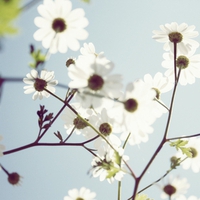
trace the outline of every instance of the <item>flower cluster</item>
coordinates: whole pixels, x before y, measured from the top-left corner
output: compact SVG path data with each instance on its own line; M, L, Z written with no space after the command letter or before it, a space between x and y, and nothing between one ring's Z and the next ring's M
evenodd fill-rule
M59 83L55 78L53 71L33 69L26 76L23 80L29 86L24 86L25 94L34 93L32 98L35 100L52 95L64 103L66 107L62 114L67 136L66 140L61 140L60 143L65 143L74 132L80 136L82 135L87 142L94 142L94 149L90 149L84 146L94 157L91 163L92 167L91 170L93 177L99 177L100 181L106 180L111 184L114 180L121 181L127 170L124 166L129 158L124 153L126 142L133 146L149 140L149 134L153 133L153 123L165 113L169 113L169 121L172 112L161 99L161 95L172 90L174 91L178 82L182 85L193 84L196 78L200 78L200 54L195 54L196 49L199 47L199 43L192 39L199 35L194 26L189 26L184 23L179 25L174 22L160 26L161 31L153 31L153 38L160 42L164 43L164 50L169 51L163 54L164 61L162 62L162 66L167 69L165 73L158 72L154 76L147 74L142 78L127 84L124 91L121 75L113 73L115 65L105 56L104 52L97 53L93 43L84 43L82 48L80 48L79 41L87 38L88 34L84 28L88 25L88 21L83 10L79 9L72 10L72 3L67 0L44 0L44 3L38 7L38 11L41 17L36 17L34 23L40 28L34 34L34 39L38 41L42 41L42 45L52 53L60 52L63 53L67 52L68 48L75 51L80 49L80 55L76 58L66 60L67 72L69 79L67 97L63 100L55 95L55 87ZM186 179L174 178L171 177L168 183L162 186L162 191L161 198L179 199L185 199L183 195L189 187ZM200 139L195 138L191 138L185 147L190 149L192 156L181 163L184 169L192 168L193 171L197 173L200 169ZM68 191L69 196L64 197L64 200L93 200L96 194L83 187L80 190L74 189ZM185 159L185 156L178 152L176 157L181 160ZM145 195L138 195L137 199L148 199ZM75 102L71 103L68 96L73 97ZM62 139L60 131L58 137ZM189 200L197 198L192 196ZM122 148L122 141L125 141Z

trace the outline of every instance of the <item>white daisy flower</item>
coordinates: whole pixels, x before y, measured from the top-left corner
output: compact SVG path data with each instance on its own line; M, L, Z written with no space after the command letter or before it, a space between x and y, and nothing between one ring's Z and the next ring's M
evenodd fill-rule
M0 145L0 157L3 156L3 151L5 150L5 146L1 144ZM0 142L3 138L0 134ZM1 166L0 168L1 170Z
M65 200L95 200L94 198L96 197L96 193L94 192L92 192L88 189L84 187L81 187L80 190L76 189L69 190L68 193L69 196L65 196L64 199Z
M200 78L200 54L193 55L192 53L184 55L178 53L176 61L177 75L178 76L179 67L181 70L179 81L181 85L192 84L195 82L195 78ZM165 75L166 76L171 80L169 81L174 81L174 54L172 53L164 53L163 56L164 60L165 59L162 63L163 68L167 68L167 72L166 70Z
M193 172L198 173L200 170L200 138L197 138L193 137L195 138L191 138L187 141L189 142L184 146L191 149L192 157L193 158L189 158L189 157L181 163L181 164L183 168L183 169L187 170L187 169L191 168ZM181 154L183 153L179 151L178 153L177 151L176 157L180 157L181 159L185 158L185 155Z
M23 92L26 94L34 93L31 99L36 100L37 98L42 99L43 97L47 97L46 98L50 96L50 94L43 89L46 89L53 93L55 92L55 90L54 86L58 84L58 80L54 80L54 73L53 71L49 72L45 70L41 70L40 77L38 73L35 69L32 69L31 72L26 75L26 78L22 79L24 80L22 81L30 86L24 86L25 91Z
M115 180L120 181L121 181L126 171L122 167L124 163L123 160L127 161L130 158L127 156L123 155L124 151L122 148L119 148L115 147L116 151L109 147L103 151L102 151L100 155L97 154L97 158L96 156L92 161L91 166L92 164L92 171L93 177L99 177L100 181L107 179L108 182L111 183Z
M188 183L186 178L182 178L182 179L178 177L176 177L170 176L167 184L163 185L162 188L163 192L161 194L161 198L164 199L169 199L169 197L171 197L170 199L175 199L184 194L188 191L186 190L191 186Z
M83 9L80 8L72 10L72 3L68 0L44 0L43 4L38 6L38 11L41 17L36 17L34 21L35 25L39 27L39 30L36 31L33 36L36 41L42 41L42 45L49 50L50 53L55 53L58 51L62 53L66 53L69 47L72 51L77 51L80 47L79 40L84 40L88 37L88 33L84 29L88 24L88 20L84 17L85 13Z
M154 122L156 118L152 114L150 106L152 105L152 102L155 96L155 91L154 91L147 86L143 81L139 80L138 81L128 84L123 98L119 99L121 103L117 103L120 108L116 108L118 112L120 112L122 116L122 122L121 126L125 127L124 128L124 131L121 136L122 141L123 140L127 140L126 139L129 133L131 133L131 136L129 138L129 142L131 145L138 144L141 142L146 142L148 139L148 133L152 133L154 129L150 126Z
M164 50L174 52L174 42L178 43L177 44L177 50L184 54L186 54L194 48L195 50L199 45L199 43L191 38L197 37L199 32L195 31L194 32L195 26L189 26L185 23L183 23L179 25L175 22L173 22L170 24L161 25L160 28L162 30L154 30L153 33L154 34L152 38L156 39L156 41L164 43Z
M94 115L89 118L91 120L91 124L104 136L111 145L119 147L121 144L121 140L112 132L115 132L115 127L113 126L114 122L114 119L110 118L107 113L106 108L102 109L101 113L98 113L96 116ZM102 149L103 148L107 148L108 146L107 142L100 136L95 140L94 145L94 146L98 151L99 153ZM91 130L90 134L88 134L86 135L90 138L92 138L99 135L97 133L93 131L93 133Z
M92 134L95 138L94 133L94 132L81 118L77 117L77 116L70 108L66 107L62 116L62 120L63 119L65 123L64 128L66 129L66 133L69 134L74 130L74 132L78 135L82 134L86 136ZM71 106L73 108L79 113L79 115L88 121L90 121L89 118L93 115L93 111L91 109L87 109L87 110L82 108L79 103L72 103ZM92 138L91 136L90 140ZM89 133L92 132L91 134Z
M91 107L95 108L102 106L104 102L108 103L114 102L106 98L117 98L121 95L122 83L121 84L122 79L122 75L110 75L110 73L113 69L114 66L113 63L106 59L106 57L102 54L98 54L100 55L94 57L92 56L87 56L79 57L76 61L74 66L72 63L68 69L68 75L72 81L67 85L71 88L78 88L80 93L77 95L80 102L81 100L81 105L85 108ZM104 104L104 108L105 106L107 104Z
M173 85L171 81L166 77L164 77L162 73L158 72L158 74L157 72L153 78L150 74L146 74L144 77L144 83L148 85L149 87L155 91L155 96L156 100L154 101L152 101L152 105L150 107L152 108L152 112L155 117L160 117L162 114L167 112L168 110L162 105L160 103L164 104L161 100L161 94L170 91L173 87ZM158 101L160 102L157 102Z

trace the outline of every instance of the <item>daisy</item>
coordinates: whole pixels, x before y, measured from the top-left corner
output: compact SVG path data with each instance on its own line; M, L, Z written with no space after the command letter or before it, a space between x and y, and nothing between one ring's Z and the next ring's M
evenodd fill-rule
M189 157L185 160L181 164L183 168L183 169L187 170L187 169L191 168L193 172L198 173L200 170L200 138L197 138L193 137L195 138L191 138L187 141L189 142L185 145L185 147L190 148L192 154L192 158L189 158ZM176 155L176 157L185 158L185 154L184 156L181 152L178 152Z
M36 31L33 36L36 41L42 41L42 45L49 50L50 53L55 53L58 51L62 53L66 53L69 47L72 51L77 51L80 47L79 40L84 40L88 37L88 33L84 29L88 24L88 20L84 17L85 13L83 9L79 8L72 11L72 3L67 0L44 0L43 4L38 6L38 11L41 17L36 17L34 21L35 25L39 27L39 30Z
M79 135L82 133L84 135L93 135L94 138L95 136L94 132L81 118L77 117L77 116L70 108L66 107L62 116L62 118L64 121L65 122L64 127L66 129L66 133L69 134L74 130L78 136ZM89 118L93 115L93 111L90 109L82 109L82 108L79 103L74 103L70 105L72 106L71 107L75 109L79 114L82 117L88 121L90 121ZM90 140L92 138L91 136ZM92 132L91 134L89 133Z
M0 145L0 157L3 156L3 151L5 150L5 146L1 144ZM0 142L3 138L0 134ZM0 168L1 170L1 166Z
M181 195L186 193L188 188L191 186L188 183L186 178L182 178L182 179L178 177L175 177L171 176L170 175L169 180L167 184L162 186L163 193L162 191L161 197L162 199L166 199L170 197L172 197L169 199L175 199Z
M183 23L179 25L175 22L170 23L172 24L168 24L162 25L160 27L161 31L159 30L154 30L153 33L154 34L152 38L159 42L165 43L164 46L164 50L174 52L174 43L177 43L177 50L184 54L186 54L194 48L195 50L199 45L199 43L191 38L198 36L198 32L193 30L195 29L195 26L189 26L185 23Z
M53 93L55 92L55 88L53 86L57 85L59 81L55 80L54 79L54 73L53 71L49 72L45 70L41 70L40 77L38 73L35 69L32 69L31 72L26 75L26 78L23 79L23 82L27 84L28 84L28 86L24 86L25 91L23 92L26 94L34 93L31 99L36 100L37 98L42 99L43 97L47 97L46 98L50 96L50 94L43 89L46 89Z
M181 85L192 84L195 82L195 78L200 78L200 54L193 55L193 51L192 53L184 55L178 53L176 61L177 75L180 68L181 69L179 81ZM165 76L166 76L171 80L169 81L174 81L174 60L173 56L174 57L173 53L164 53L163 56L164 60L165 59L162 63L162 66L168 70L165 72Z
M122 76L120 75L110 75L110 73L114 67L113 63L106 59L106 58L102 53L95 57L91 56L87 56L79 57L76 61L74 65L72 63L68 69L68 75L72 81L67 85L71 88L78 88L79 90L78 99L83 107L86 108L92 107L95 108L102 106L104 102L105 103L114 102L106 98L118 98L121 94L122 82L121 84Z
M107 179L108 182L111 183L115 180L120 181L121 181L126 171L122 167L123 163L124 164L123 160L127 161L130 158L127 156L123 155L124 151L122 148L119 148L115 147L116 151L110 148L108 148L101 152L101 154L96 156L92 161L91 166L92 164L92 171L93 177L99 177L100 181Z
M94 198L96 197L96 193L94 192L92 192L88 189L84 187L81 187L80 190L76 189L69 190L68 193L69 196L65 196L64 199L65 200L95 200Z
M101 113L97 113L96 117L95 115L94 115L90 117L91 124L102 134L111 145L119 147L121 144L121 140L112 132L115 132L115 128L113 127L114 121L114 119L110 118L107 113L106 108L102 109ZM107 148L108 146L107 142L100 136L95 140L94 145L94 146L98 151L98 152L102 150L102 148ZM92 138L99 135L97 134L99 133L93 132L91 130L90 134L85 134L88 136L86 137Z
M146 142L148 139L148 133L152 133L153 129L150 125L155 121L155 117L152 114L151 108L150 107L155 96L155 91L149 88L150 87L143 82L144 81L138 80L138 81L131 83L127 85L126 91L123 97L119 99L118 108L116 108L119 113L121 113L122 117L122 121L121 126L125 128L121 136L121 140L126 140L127 137L130 132L132 134L129 138L129 142L131 145L138 144L141 142Z
M164 104L161 100L161 94L170 91L173 87L173 85L171 81L166 77L164 77L162 73L158 72L158 74L157 72L153 78L150 74L146 74L144 77L144 83L148 85L149 87L155 91L155 101L152 101L152 105L151 106L153 115L155 115L155 117L160 117L162 114L167 112L167 109L162 105L160 103Z

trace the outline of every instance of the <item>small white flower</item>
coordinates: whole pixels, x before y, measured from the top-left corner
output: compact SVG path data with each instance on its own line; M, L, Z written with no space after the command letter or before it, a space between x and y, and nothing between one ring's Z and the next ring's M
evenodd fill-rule
M113 126L114 122L114 119L110 118L107 114L107 112L105 108L103 109L102 109L101 113L97 113L96 117L95 115L94 115L89 118L91 122L92 125L104 136L111 145L119 147L121 144L121 140L114 134L115 130L115 127ZM94 145L94 146L98 151L99 153L102 149L103 148L107 148L108 145L106 141L100 136L95 140ZM87 135L89 136L87 137L92 138L99 135L94 131Z
M187 141L189 142L184 146L191 149L191 152L193 157L191 158L188 157L188 158L181 163L181 164L183 168L183 169L187 170L187 169L191 168L193 172L198 173L200 170L200 138L191 138ZM180 151L176 154L176 157L180 157L182 159L186 157L187 156L183 155Z
M85 13L83 9L80 8L72 10L72 3L68 0L44 0L43 4L38 6L38 11L41 17L36 17L34 21L35 25L40 28L34 34L34 39L38 41L42 41L42 45L46 48L49 48L50 53L55 53L58 51L62 53L66 53L69 47L72 51L77 51L80 47L79 40L84 40L88 37L88 33L84 29L88 24L88 20L84 17Z
M200 78L200 54L193 55L194 52L192 52L192 53L184 55L178 53L177 56L176 66L177 76L178 74L179 69L181 69L181 71L179 81L181 85L192 84L195 82L195 78ZM172 53L164 53L163 56L164 60L165 59L162 63L163 68L167 68L167 70L165 73L165 75L171 80L169 81L174 81L174 63L173 65L174 59L174 54Z
M119 99L121 101L118 103L118 107L119 106L121 110L119 110L119 108L116 108L118 111L122 116L122 122L121 126L123 126L124 130L121 136L122 141L123 140L127 140L126 139L129 133L131 133L131 136L129 138L129 142L131 145L138 144L141 142L146 142L148 139L148 133L152 133L153 129L150 125L155 121L156 117L152 115L152 112L150 106L155 96L155 91L149 88L150 87L143 82L144 81L139 80L138 81L128 84L125 92L124 97Z
M84 187L81 187L80 190L76 189L69 190L68 193L69 196L65 196L64 199L65 200L95 200L94 198L96 197L96 193L94 192L92 192L88 189Z
M144 77L144 83L148 85L149 87L155 91L155 97L159 102L155 101L157 100L152 101L152 105L150 106L152 109L152 114L156 116L154 117L160 117L162 114L167 112L167 110L164 106L159 103L160 101L163 105L164 104L161 100L161 94L170 91L173 87L173 85L171 81L166 77L164 77L162 73L158 72L158 74L157 72L153 78L150 74L146 74Z
M129 158L130 157L126 156L123 155L124 151L122 148L113 147L117 150L115 152L112 148L108 147L104 152L103 150L99 156L97 153L97 157L95 157L92 161L91 166L92 164L92 171L93 177L99 177L100 181L107 179L108 182L111 183L115 180L121 181L125 173L125 169L123 169L122 165L124 164L123 160L127 161Z
M172 43L176 42L177 44L177 48L181 53L186 54L194 48L194 49L198 48L199 44L198 42L190 38L193 38L197 36L198 36L198 32L193 30L195 29L195 26L189 26L185 23L183 23L179 25L175 22L173 22L170 24L161 25L160 28L162 30L154 30L153 33L154 34L152 38L156 39L156 41L164 43L164 50L174 52L174 44Z
M178 177L176 177L170 176L167 184L163 185L162 187L163 193L162 191L161 198L164 199L169 199L169 196L171 197L170 199L175 199L184 194L188 191L186 190L191 186L188 183L186 178L182 178L182 179Z
M31 72L26 75L26 78L22 79L24 80L22 81L30 86L24 86L25 91L24 92L25 94L29 94L34 92L32 99L36 100L37 98L41 99L44 97L49 97L50 95L49 93L44 90L45 89L46 89L53 93L55 92L55 90L54 86L57 85L58 81L56 80L54 80L54 72L49 72L45 70L42 70L39 77L37 70L33 69L32 68Z
M78 88L79 92L77 95L79 101L84 108L88 108L92 106L94 108L101 107L105 102L107 103L114 102L106 98L118 98L121 94L122 85L121 81L122 79L121 75L110 75L110 73L113 69L114 66L113 63L106 59L106 58L103 54L99 54L96 56L82 56L77 59L75 64L70 65L68 69L68 75L72 81L67 85L71 88ZM105 108L105 103L104 106Z
M62 116L62 120L63 119L65 123L64 128L66 129L66 133L69 134L71 133L74 128L74 132L79 135L82 133L82 134L88 136L86 135L91 135L90 132L94 132L91 127L88 126L81 118L77 117L77 116L70 108L66 107ZM75 103L71 104L71 107L77 111L81 117L82 117L88 121L91 116L92 114L93 116L93 111L90 109L84 110L86 109L82 109L79 103Z
M5 146L1 144L0 145L0 157L3 156L3 151L5 150ZM3 138L0 134L0 142ZM0 168L1 170L1 166Z

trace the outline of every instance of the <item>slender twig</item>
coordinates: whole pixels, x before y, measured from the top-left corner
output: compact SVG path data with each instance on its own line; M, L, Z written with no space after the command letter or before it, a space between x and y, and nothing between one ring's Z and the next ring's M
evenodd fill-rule
M195 137L200 136L200 133L197 134L196 134L185 136L175 137L166 139L166 143L167 142L171 140L181 139Z

